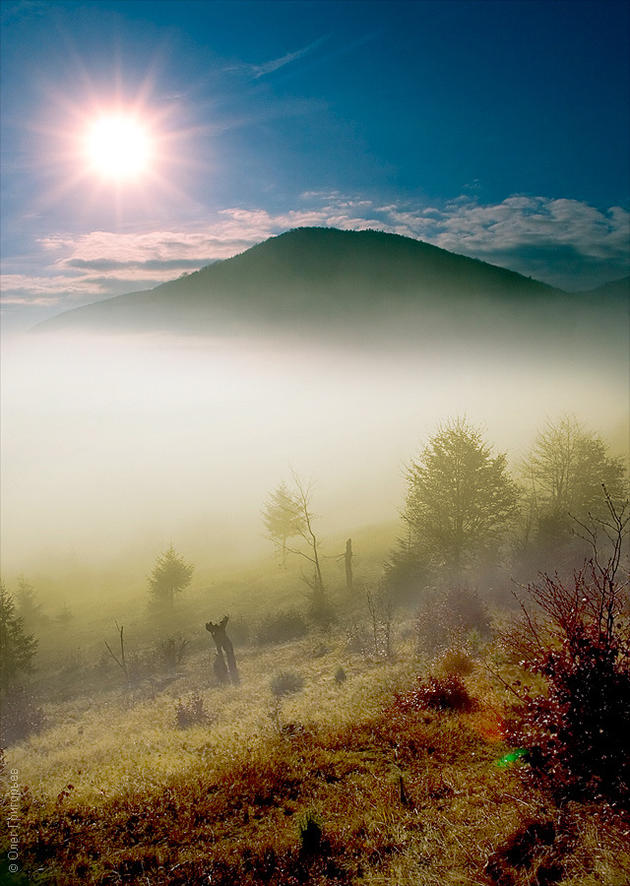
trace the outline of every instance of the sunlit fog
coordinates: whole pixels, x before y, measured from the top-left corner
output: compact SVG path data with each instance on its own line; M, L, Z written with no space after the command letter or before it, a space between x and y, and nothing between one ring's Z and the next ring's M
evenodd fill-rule
M257 554L266 547L259 510L268 492L294 470L315 483L321 524L329 531L397 520L404 492L404 468L440 422L465 414L516 467L543 423L570 412L609 439L614 451L622 456L627 435L627 359L599 365L547 352L540 357L534 345L508 356L503 351L439 342L415 349L386 342L370 349L278 340L145 337L31 336L8 341L3 358L3 567L7 574L42 569L51 557L103 564L127 558L142 575L154 553L174 541L211 570Z

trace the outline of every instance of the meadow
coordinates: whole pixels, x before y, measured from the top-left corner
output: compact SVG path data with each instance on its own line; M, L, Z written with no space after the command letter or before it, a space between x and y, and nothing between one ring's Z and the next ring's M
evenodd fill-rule
M494 639L429 655L419 647L414 610L400 610L392 617L390 655L377 643L384 621L372 618L363 588L350 600L342 587L334 593L338 619L328 628L310 628L301 638L261 645L252 635L235 644L241 685L217 686L212 673L209 635L171 672L158 672L126 682L112 660L108 663L109 687L86 693L65 674L66 697L45 705L45 729L8 748L4 772L20 771L20 872L7 882L53 884L298 884L496 884L500 886L626 884L630 875L627 813L603 802L556 802L548 791L527 779L527 768L505 736L505 721L511 706L510 695L489 671L501 666L504 677L515 672ZM419 678L447 679L455 673L463 682L472 703L439 710L415 704L413 690ZM238 612L239 592L232 587L232 609ZM298 576L290 571L283 579L289 586ZM241 606L250 603L245 588L241 588ZM287 694L276 688L284 675ZM50 686L63 678L49 673ZM495 612L495 627L506 616Z

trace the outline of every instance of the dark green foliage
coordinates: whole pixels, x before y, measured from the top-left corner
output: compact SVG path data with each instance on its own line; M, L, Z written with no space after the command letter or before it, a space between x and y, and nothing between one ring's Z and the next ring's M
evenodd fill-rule
M172 546L159 556L149 578L149 584L152 603L157 610L172 611L176 594L181 592L190 585L194 567L185 562Z
M428 564L456 578L476 563L495 560L507 530L517 513L518 489L508 473L506 454L493 455L479 432L464 419L459 418L441 427L429 441L416 461L412 461L407 471L408 491L403 517L409 528L409 548L414 551L420 564Z
M267 615L260 624L256 632L256 642L261 645L286 642L304 636L308 630L307 624L301 613L296 608Z
M290 671L278 672L272 679L271 684L271 692L277 698L295 693L301 691L304 686L304 679L300 674Z
M32 672L37 648L37 642L34 637L25 631L22 619L16 613L13 597L9 594L4 585L0 583L0 701L14 685L16 681L22 680Z

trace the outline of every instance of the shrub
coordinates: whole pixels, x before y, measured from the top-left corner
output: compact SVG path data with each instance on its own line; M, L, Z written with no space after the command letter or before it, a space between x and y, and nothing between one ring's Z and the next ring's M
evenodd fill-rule
M260 624L256 633L256 642L261 645L285 642L299 638L305 635L308 629L305 619L297 610L293 609L268 615Z
M339 666L336 670L334 678L336 683L340 684L346 681L347 677L346 673L343 667Z
M157 648L157 656L160 666L170 671L174 671L182 664L188 644L187 640L181 637L176 638L171 637L159 642Z
M474 669L474 662L468 648L462 644L457 644L446 649L438 658L436 663L441 673L463 676L470 674Z
M304 686L304 678L298 673L290 671L284 671L277 674L272 678L271 685L271 692L277 698L298 692L302 690Z
M449 710L463 712L471 711L474 707L474 702L460 678L453 674L442 677L431 676L425 681L419 681L419 686L402 696L396 696L396 705L400 710L407 711L432 709L437 710Z
M517 682L511 688L521 697L510 730L511 741L527 750L527 759L537 777L547 779L556 794L565 796L601 794L625 802L630 802L630 759L627 754L626 737L630 714L630 627L624 614L627 597L624 586L615 579L621 556L621 545L630 517L624 517L625 507L619 514L607 496L611 520L607 524L614 549L607 563L600 563L594 531L587 528L594 545L594 557L566 583L557 576L543 575L538 583L527 588L536 611L531 612L522 604L524 621L505 633L502 639L508 650L518 655L521 667L546 681L546 691L537 691L530 687L523 690Z
M370 638L364 625L354 623L350 628L346 629L346 641L345 648L346 652L354 654L360 654L365 657L369 657L370 645Z
M195 725L210 724L210 718L205 709L203 699L198 692L192 692L187 701L178 700L175 709L176 726L180 729L185 729Z
M486 636L490 633L490 617L486 606L476 591L465 588L452 588L445 592L429 594L419 609L416 622L418 645L431 654L442 647L460 643L462 637L474 631L479 635Z

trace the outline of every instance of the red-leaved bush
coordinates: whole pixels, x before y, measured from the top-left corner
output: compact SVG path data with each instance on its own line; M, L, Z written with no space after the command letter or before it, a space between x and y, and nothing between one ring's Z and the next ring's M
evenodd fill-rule
M396 696L395 706L402 711L408 711L432 709L437 710L469 711L473 709L474 703L461 679L452 673L441 677L433 676L424 681L420 681L417 687L404 694Z
M521 698L508 736L513 743L527 750L527 759L536 776L547 780L554 793L561 796L604 796L625 804L630 801L630 756L628 752L627 731L630 725L630 628L627 609L627 584L619 579L623 541L630 518L625 516L626 507L618 511L607 496L610 520L602 524L612 544L612 554L605 564L600 561L595 529L583 526L593 546L594 556L568 583L555 576L543 575L540 582L527 588L534 607L522 606L524 621L502 636L504 644L517 657L522 668L545 679L546 691L537 691L530 687L522 692L518 683L513 686Z

